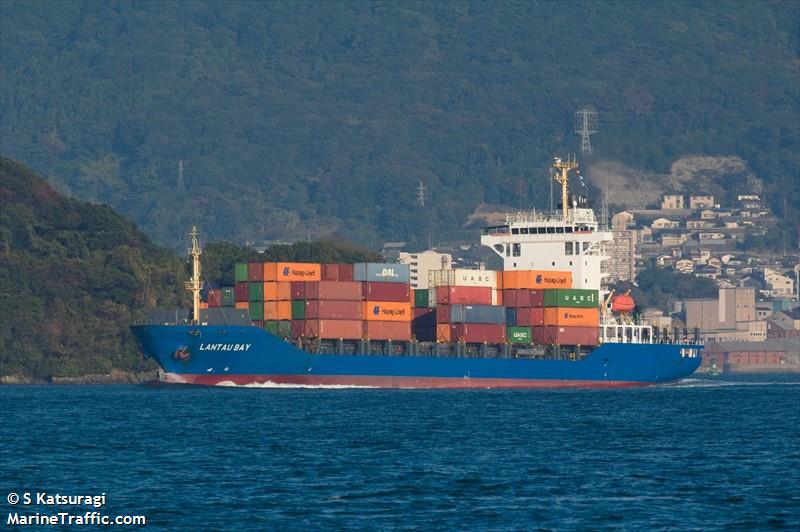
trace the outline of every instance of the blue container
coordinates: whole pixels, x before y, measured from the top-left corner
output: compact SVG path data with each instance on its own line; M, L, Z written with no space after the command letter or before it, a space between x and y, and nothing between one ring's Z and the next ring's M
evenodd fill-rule
M506 324L506 311L505 307L488 305L466 305L459 304L450 306L450 323L469 323Z
M354 280L362 282L386 282L409 283L410 277L409 266L405 264L387 263L356 263L354 266Z
M517 325L517 308L506 308L506 325L510 327Z

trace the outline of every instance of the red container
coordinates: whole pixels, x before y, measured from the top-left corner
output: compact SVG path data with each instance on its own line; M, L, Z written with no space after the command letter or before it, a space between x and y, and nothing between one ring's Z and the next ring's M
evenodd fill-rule
M338 280L341 281L350 282L354 281L354 268L353 264L339 264L338 273Z
M515 289L504 289L503 292L503 302L504 306L512 308L517 307L517 296L516 298L517 290Z
M542 326L544 323L544 308L517 308L517 321L516 325L521 326Z
M595 346L599 344L599 329L595 327L572 327L542 326L542 327L532 327L532 339L535 344L551 345L549 344L568 345Z
M305 299L314 300L361 301L362 297L362 283L356 282L326 281L321 281L317 282L305 282Z
M469 343L492 343L496 344L505 342L505 338L506 328L505 324L488 324L466 323L450 324L451 337L452 341L456 342L461 341Z
M300 300L305 299L305 282L301 281L291 281L290 286L290 292L292 300Z
M207 302L209 308L222 307L222 290L218 288L210 288L207 293Z
M492 305L492 287L458 286L440 286L436 288L436 300L437 304L449 305L456 304L477 304Z
M339 281L339 264L321 264L321 281Z
M412 329L416 330L419 329L432 329L431 335L435 337L436 317L436 313L435 309L427 308L414 308L413 312ZM419 335L416 336L419 340Z
M257 327L259 328L263 328L263 321L261 320L252 320L252 324Z
M404 283L374 282L364 282L364 292L363 296L365 300L372 301L405 302L410 301L411 294L409 285Z
M450 307L446 305L438 305L436 308L436 320L437 324L448 324L450 321Z
M516 307L539 308L544 306L544 291L540 289L518 289L516 292Z
M362 338L363 334L363 322L351 320L305 320L303 332L305 337L310 338L339 339L344 339L357 340Z
M358 301L313 300L306 300L305 317L309 319L362 320L362 303Z
M291 334L292 338L300 338L304 336L304 327L305 323L304 320L292 320L291 325Z
M407 341L411 339L411 327L410 322L397 322L375 321L364 322L364 335L371 340L382 340Z
M249 301L248 291L249 287L249 282L236 282L234 288L234 294L236 302L245 302Z
M248 281L264 281L263 268L263 263L258 263L252 262L248 264Z

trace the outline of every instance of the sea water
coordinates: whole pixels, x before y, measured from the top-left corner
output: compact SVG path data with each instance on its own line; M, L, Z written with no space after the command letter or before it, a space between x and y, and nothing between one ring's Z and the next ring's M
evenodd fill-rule
M475 390L461 391L350 389L106 386L0 386L0 483L3 527L11 515L67 513L146 516L146 530L400 529L441 530L563 529L798 530L800 526L800 377L770 377L746 379L698 378L671 385L619 390ZM101 508L8 503L9 494L106 495Z

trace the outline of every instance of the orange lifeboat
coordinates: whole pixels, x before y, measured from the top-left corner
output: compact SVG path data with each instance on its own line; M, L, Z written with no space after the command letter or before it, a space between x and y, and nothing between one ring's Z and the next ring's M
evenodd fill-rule
M625 293L613 297L611 304L612 311L617 312L624 313L631 312L636 306L635 302L630 293Z

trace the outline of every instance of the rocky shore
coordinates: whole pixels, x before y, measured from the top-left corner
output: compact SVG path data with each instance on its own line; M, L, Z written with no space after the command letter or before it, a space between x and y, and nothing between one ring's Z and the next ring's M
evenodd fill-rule
M103 384L140 384L158 379L158 370L154 370L139 372L124 371L115 369L110 372L103 374L90 374L72 377L52 376L48 380L36 379L22 375L6 375L0 376L0 385L20 385L43 384L68 385Z

